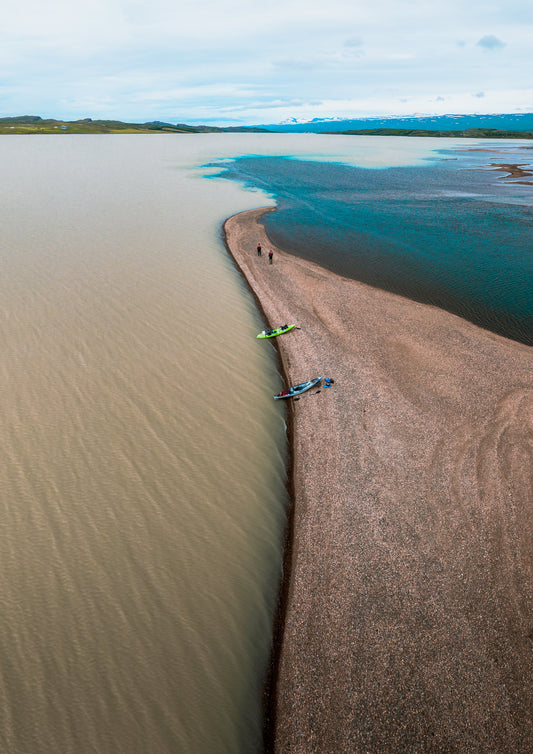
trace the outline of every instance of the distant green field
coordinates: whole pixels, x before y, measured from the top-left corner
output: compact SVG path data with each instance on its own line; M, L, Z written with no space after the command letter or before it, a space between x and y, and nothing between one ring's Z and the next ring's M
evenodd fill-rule
M168 123L154 122L140 124L109 120L98 120L86 119L75 121L66 121L51 119L43 119L38 116L0 117L0 134L25 134L100 133L192 133L215 132L251 132L264 131L264 129L243 127L237 127L221 128L205 126L191 126L184 124L173 125Z
M451 131L447 130L437 130L415 129L375 128L377 129L348 130L346 131L326 132L347 135L368 135L391 136L445 137L450 138L468 138L533 139L533 131L514 131L486 128L472 128L468 129Z

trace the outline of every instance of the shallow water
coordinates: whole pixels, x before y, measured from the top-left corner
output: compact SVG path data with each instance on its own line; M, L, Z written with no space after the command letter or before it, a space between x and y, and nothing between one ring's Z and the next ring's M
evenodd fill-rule
M227 175L273 193L280 210L265 217L265 226L272 240L282 248L312 260L340 274L446 309L479 325L533 346L533 184L506 178L504 173L490 168L491 163L519 162L533 167L533 154L528 146L507 142L472 151L455 144L453 148L443 148L424 163L407 167L372 168L276 157L244 157L229 166Z
M436 145L435 140L357 139L350 137L233 135L57 136L4 137L0 142L2 172L0 256L0 427L4 461L0 469L0 750L8 754L163 753L234 754L261 751L262 688L270 651L272 614L281 567L281 545L286 506L284 409L270 397L282 388L273 345L254 339L264 324L246 287L227 254L221 236L222 220L237 211L274 203L270 192L245 190L239 183L206 179L238 155L287 155L370 167L420 165Z

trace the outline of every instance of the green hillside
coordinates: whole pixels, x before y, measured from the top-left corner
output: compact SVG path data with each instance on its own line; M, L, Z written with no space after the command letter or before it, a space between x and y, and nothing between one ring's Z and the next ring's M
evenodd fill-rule
M265 129L250 127L234 127L222 128L206 126L191 126L184 124L173 124L156 121L142 124L110 120L94 120L90 118L74 121L67 121L52 119L44 119L38 116L0 117L0 134L22 134L99 133L188 133L219 132L252 132L265 131Z
M407 129L397 128L376 128L374 129L367 129L325 132L330 134L361 135L434 137L459 138L473 138L477 139L481 138L500 139L533 139L533 131L514 131L489 128L472 128L452 131L444 130Z

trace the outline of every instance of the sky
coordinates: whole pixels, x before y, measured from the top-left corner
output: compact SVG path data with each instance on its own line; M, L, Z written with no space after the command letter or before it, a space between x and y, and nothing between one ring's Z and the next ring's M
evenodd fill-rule
M533 3L529 0L310 0L95 0L3 0L0 30L0 116L33 115L70 120L89 117L141 122L157 120L173 123L224 125L278 124L290 118L300 119L423 114L533 112L533 84L531 56L533 33Z

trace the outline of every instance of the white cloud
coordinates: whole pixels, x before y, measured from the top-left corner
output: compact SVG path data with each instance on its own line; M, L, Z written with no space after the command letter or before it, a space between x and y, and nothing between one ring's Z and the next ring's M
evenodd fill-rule
M350 37L352 38L348 39L344 42L344 46L350 48L358 48L362 47L363 43L363 41L361 37Z
M505 47L505 43L493 35L484 35L477 43L477 45L487 50L493 50L500 49Z
M468 113L474 100L486 110L533 109L528 70L533 19L529 0L509 0L505 5L463 1L379 0L369 4L350 0L273 0L266 6L256 0L92 0L90 5L70 0L31 0L4 8L0 33L0 62L2 74L2 116L29 113L67 118L104 116L141 120L174 118L197 121L203 117L227 119L233 114L244 122L275 122L279 117L395 113L401 107L430 112L436 103L459 111L461 102ZM487 27L498 34L485 34Z

